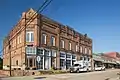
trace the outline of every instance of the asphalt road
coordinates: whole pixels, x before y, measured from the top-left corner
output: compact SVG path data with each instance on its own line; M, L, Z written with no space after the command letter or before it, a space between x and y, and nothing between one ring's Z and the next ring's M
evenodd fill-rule
M84 73L73 73L61 74L51 75L37 76L31 76L17 77L3 78L0 79L2 80L108 80L106 79L110 80L120 80L120 79L118 79L118 77L117 73L120 72L120 69L115 69L113 70L99 71Z

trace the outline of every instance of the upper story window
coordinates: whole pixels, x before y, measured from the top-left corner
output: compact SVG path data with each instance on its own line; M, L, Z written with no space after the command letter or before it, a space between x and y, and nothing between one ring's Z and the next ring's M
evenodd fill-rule
M80 46L80 47L80 51L82 54L83 50L82 46Z
M73 49L72 48L71 42L69 42L69 50Z
M87 54L87 48L85 46L85 54Z
M78 51L78 45L76 45L76 51Z
M33 31L29 31L27 32L26 33L26 41L29 42L34 42L34 35Z
M52 36L51 39L51 45L54 46L55 46L55 37Z
M42 44L46 44L47 40L47 35L46 34L42 34Z
M64 40L61 40L61 48L64 48L65 47L65 43Z
M92 54L92 52L89 48L89 54Z
M16 38L14 38L12 43L12 47L15 47L16 45Z
M16 60L16 65L18 65L18 60Z
M17 44L20 44L21 42L21 35L18 35L17 40Z

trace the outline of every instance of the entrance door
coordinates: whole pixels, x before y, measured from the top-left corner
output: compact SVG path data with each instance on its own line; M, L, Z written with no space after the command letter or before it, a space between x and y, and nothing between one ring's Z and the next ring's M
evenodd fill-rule
M36 61L37 65L37 69L43 69L44 65L43 67L43 56L41 56L41 60L39 61L40 62Z
M46 70L50 69L51 65L50 62L51 64L50 59L50 57L46 56L45 59L45 68Z

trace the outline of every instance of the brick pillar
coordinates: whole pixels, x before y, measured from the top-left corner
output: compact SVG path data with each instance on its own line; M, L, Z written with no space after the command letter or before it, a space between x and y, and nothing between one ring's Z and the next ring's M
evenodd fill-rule
M28 63L27 66L30 67L29 60L29 58L26 59L28 59L27 62Z
M36 56L35 59L35 67L37 67L36 62Z
M56 61L57 65L57 69L60 69L60 53L61 52L57 51L57 55L56 59L58 59Z
M34 62L34 58L32 58L32 67L35 67Z

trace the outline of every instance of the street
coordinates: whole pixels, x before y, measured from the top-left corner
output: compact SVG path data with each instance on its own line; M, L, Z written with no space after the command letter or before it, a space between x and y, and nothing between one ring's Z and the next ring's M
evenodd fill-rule
M118 80L118 76L117 73L120 72L120 70L119 69L115 69L113 70L99 71L84 73L72 73L62 74L50 75L36 76L31 76L17 77L3 78L0 79L3 80Z

